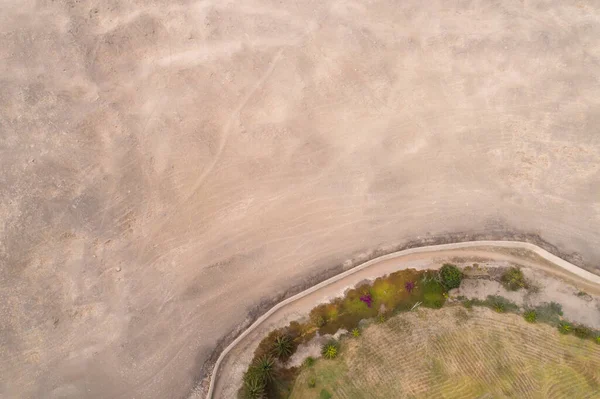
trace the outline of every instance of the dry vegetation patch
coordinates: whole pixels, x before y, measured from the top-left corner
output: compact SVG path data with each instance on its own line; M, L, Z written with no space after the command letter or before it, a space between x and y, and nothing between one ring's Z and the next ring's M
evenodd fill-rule
M344 340L338 358L331 360L320 359L300 373L291 395L291 399L316 398L323 391L329 392L335 398L461 398L485 397L560 398L565 397L596 398L600 389L600 346L589 340L583 340L571 335L560 335L553 326L527 322L518 314L501 314L487 308L476 307L472 309L449 307L438 310L421 309L416 312L403 313L382 324L373 324L362 332L360 337Z

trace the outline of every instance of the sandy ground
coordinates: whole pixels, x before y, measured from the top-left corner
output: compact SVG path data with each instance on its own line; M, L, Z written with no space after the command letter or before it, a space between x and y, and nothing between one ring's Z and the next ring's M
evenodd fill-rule
M180 398L188 395L220 347L270 303L375 254L411 245L476 238L532 240L590 270L600 266L600 1L489 1L211 0L189 1L0 0L0 396L30 398Z
M528 278L535 282L539 292L532 294L525 291L508 292L499 284L493 281L475 280L466 280L458 290L453 290L452 294L484 299L489 295L502 295L520 305L536 306L544 302L557 301L562 304L565 315L571 321L582 323L595 328L600 328L600 277L580 270L564 261L550 262L548 254L534 247L531 251L523 249L524 245L515 242L514 248L497 246L464 243L464 245L449 245L443 248L409 250L375 259L324 282L277 305L258 320L223 352L208 394L208 398L235 398L242 381L243 373L248 367L261 340L272 330L288 325L291 321L305 319L315 306L341 296L349 289L366 280L372 280L399 270L413 268L418 270L435 269L450 261L462 267L471 266L476 261L482 270L514 266L520 266ZM301 349L302 355L319 357L318 349L322 339L318 337L306 347ZM586 290L587 296L575 295L582 290ZM296 363L302 362L301 357L290 360ZM203 397L202 391L194 397Z

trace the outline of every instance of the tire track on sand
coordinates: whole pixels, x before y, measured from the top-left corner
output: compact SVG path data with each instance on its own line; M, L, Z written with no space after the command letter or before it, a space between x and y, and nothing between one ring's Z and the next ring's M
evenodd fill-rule
M282 56L284 48L281 48L274 56L266 70L250 91L246 94L242 100L230 115L222 131L222 137L216 154L212 161L197 179L189 193L184 198L183 203L187 202L197 191L202 185L220 159L232 130L233 123L238 120L241 113L255 93L262 87L272 74L275 68Z
M280 48L270 62L267 68L249 92L245 95L241 101L231 114L222 130L222 135L217 152L210 163L196 180L189 192L164 216L162 221L155 226L150 232L145 235L147 239L138 252L137 259L139 260L147 247L147 243L153 242L151 238L159 232L163 230L165 225L171 220L174 210L180 209L181 206L189 201L200 188L219 161L225 148L230 135L233 129L233 124L238 120L241 113L255 93L262 87L272 74L283 55L284 48Z

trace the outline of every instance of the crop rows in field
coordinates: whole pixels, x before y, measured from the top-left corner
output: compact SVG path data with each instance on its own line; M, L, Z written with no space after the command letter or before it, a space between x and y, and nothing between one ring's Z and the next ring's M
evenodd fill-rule
M334 398L466 398L481 397L558 398L566 397L600 398L600 346L589 341L559 334L556 329L546 325L526 323L520 316L512 314L499 314L484 308L476 308L471 311L456 307L437 310L424 310L399 315L382 324L374 325L366 329L360 339L346 339L340 358L334 361L321 360L311 369L302 371L291 398L307 398L318 397L318 391L323 388L334 394ZM318 383L316 388L307 388L303 382L309 375L314 375Z

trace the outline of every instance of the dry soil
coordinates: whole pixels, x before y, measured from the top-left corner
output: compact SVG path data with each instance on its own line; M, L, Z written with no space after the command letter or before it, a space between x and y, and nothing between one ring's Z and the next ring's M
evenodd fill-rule
M600 2L596 0L419 1L285 0L148 0L0 0L0 396L28 398L185 398L205 372L215 350L268 303L367 258L408 245L485 237L530 239L590 270L600 265Z

